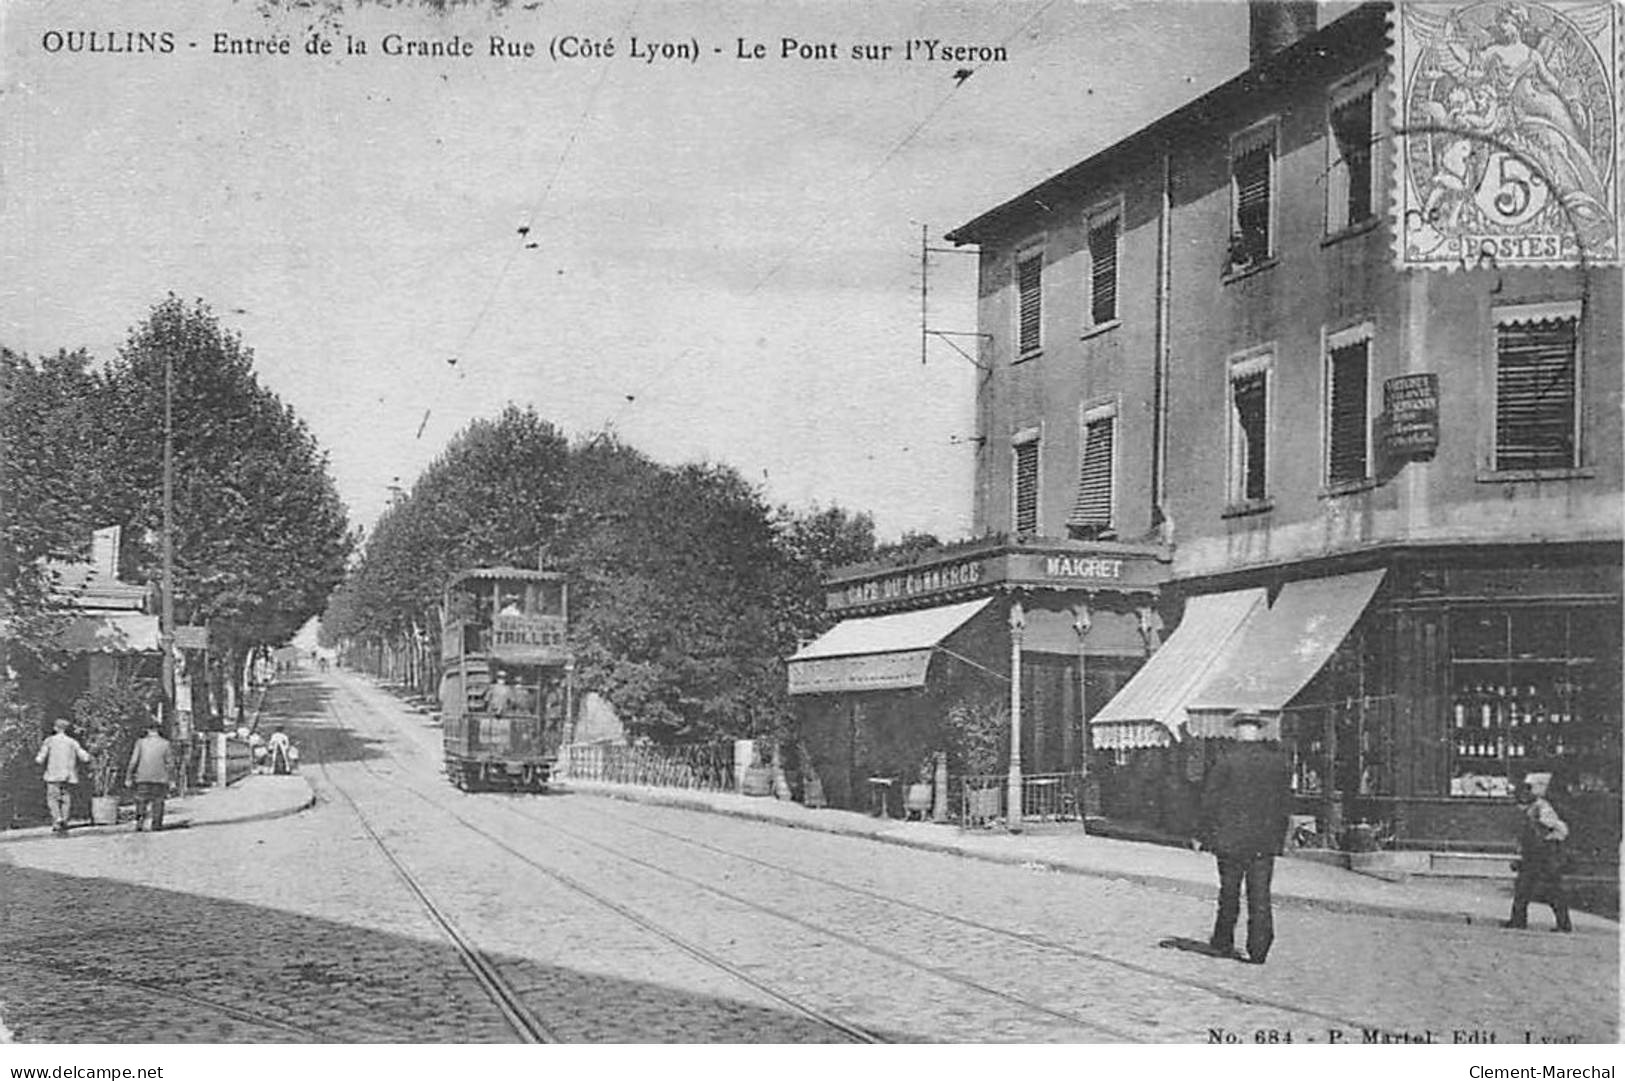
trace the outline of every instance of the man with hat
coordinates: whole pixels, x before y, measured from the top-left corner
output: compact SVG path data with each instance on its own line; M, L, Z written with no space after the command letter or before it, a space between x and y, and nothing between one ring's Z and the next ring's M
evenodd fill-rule
M170 785L172 769L172 750L170 742L163 737L159 721L153 720L146 725L144 737L134 745L127 769L126 781L135 787L136 831L146 829L149 811L151 815L151 831L156 832L163 828L165 804Z
M1271 887L1274 860L1283 850L1291 806L1290 763L1276 742L1266 739L1264 717L1243 709L1229 719L1234 741L1209 772L1203 790L1200 844L1216 856L1220 880L1217 916L1209 943L1214 954L1263 965L1273 942ZM1248 913L1246 954L1235 953L1234 938L1243 883L1246 888Z
M64 836L68 831L68 821L72 798L71 788L79 782L78 764L90 762L90 755L77 740L68 734L69 722L65 717L54 720L54 733L44 740L36 756L36 763L44 767L43 779L46 787L47 806L53 822L53 832Z
M1515 884L1511 916L1502 926L1514 929L1526 929L1529 902L1537 898L1545 900L1552 908L1556 922L1555 930L1566 933L1573 931L1563 878L1562 844L1568 836L1568 828L1546 797L1552 777L1551 773L1531 773L1525 775L1515 797L1522 811L1519 834L1520 856Z

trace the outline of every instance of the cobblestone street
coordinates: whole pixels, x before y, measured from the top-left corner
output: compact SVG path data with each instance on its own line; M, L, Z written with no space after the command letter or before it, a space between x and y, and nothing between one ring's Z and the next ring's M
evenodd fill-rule
M1603 934L1560 935L1286 908L1277 911L1277 947L1266 967L1246 966L1161 947L1167 940L1205 937L1211 902L1165 889L964 859L844 837L570 793L517 797L456 792L439 774L439 729L358 678L301 676L274 689L270 708L307 751L304 772L318 790L318 806L295 817L149 835L121 832L0 846L0 1019L20 1041L510 1041L514 1026L378 844L375 836L550 1038L567 1041L1104 1041L1315 1040L1418 1037L1614 1041L1618 1022L1618 943Z

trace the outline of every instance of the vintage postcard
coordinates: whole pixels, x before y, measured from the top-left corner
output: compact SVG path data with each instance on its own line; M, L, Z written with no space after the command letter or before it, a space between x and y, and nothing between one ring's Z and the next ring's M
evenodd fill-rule
M1354 1072L1513 1078L1613 1078L1620 1030L1622 546L1620 6L1605 2L674 2L647 0L169 0L133 6L22 0L0 6L0 1065L19 1077L143 1079L233 1073L684 1068L669 1045L699 1045L717 1063L808 1077L852 1068L823 1045L930 1044L906 1069L1021 1069L1249 1069Z

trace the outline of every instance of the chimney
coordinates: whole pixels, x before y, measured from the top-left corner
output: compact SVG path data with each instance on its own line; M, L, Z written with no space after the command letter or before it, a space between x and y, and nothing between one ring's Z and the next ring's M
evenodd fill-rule
M98 575L107 581L117 581L118 556L121 534L121 526L114 525L94 531L92 535L92 548L91 561Z
M1249 0L1249 23L1250 65L1256 67L1273 55L1312 34L1317 29L1317 4L1311 0Z

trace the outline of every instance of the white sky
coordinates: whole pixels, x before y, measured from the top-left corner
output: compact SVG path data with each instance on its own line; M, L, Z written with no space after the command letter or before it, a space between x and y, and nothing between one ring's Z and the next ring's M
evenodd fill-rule
M735 465L777 504L837 503L874 514L883 537L918 528L957 538L970 523L972 409L976 370L939 341L920 365L919 226L940 235L1239 72L1247 60L1243 3L625 3L518 3L501 16L361 6L338 30L372 43L367 57L303 55L305 17L261 14L256 3L209 0L104 7L14 0L0 7L0 342L31 354L84 346L104 360L165 292L206 299L255 351L261 378L303 415L325 447L354 521L371 525L397 476L406 485L468 419L527 402L572 436L606 427L664 462L705 458ZM953 63L851 61L850 46L914 38L1007 46L1009 62L982 66L956 90ZM975 330L973 257L933 256L931 326ZM47 54L51 30L173 31L172 55ZM617 39L614 60L494 60L483 55L490 34L546 45L555 34ZM471 37L480 55L458 60L387 58L378 47L388 32L415 38ZM294 36L295 56L250 58L211 55L213 34ZM699 41L699 63L647 65L626 56L628 38ZM781 37L840 45L839 61L776 59ZM768 44L769 60L735 61L737 37Z

